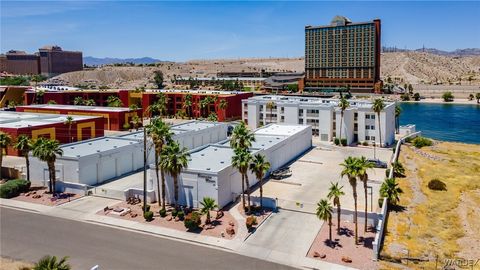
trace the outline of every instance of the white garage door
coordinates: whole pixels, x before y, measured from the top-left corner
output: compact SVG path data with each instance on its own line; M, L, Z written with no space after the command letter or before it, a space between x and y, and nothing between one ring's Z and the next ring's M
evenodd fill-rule
M103 159L102 162L100 170L101 176L99 180L99 183L113 178L116 177L116 164L115 159L114 159L108 158L110 159Z

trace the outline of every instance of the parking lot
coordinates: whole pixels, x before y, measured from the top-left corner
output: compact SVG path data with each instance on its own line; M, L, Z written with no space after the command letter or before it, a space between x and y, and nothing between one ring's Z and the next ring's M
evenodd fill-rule
M268 181L264 186L264 196L278 199L279 205L288 208L292 208L297 207L301 210L309 212L314 211L317 202L321 199L327 196L329 187L331 182L339 182L343 187L345 194L341 199L342 209L354 210L354 206L352 193L352 189L346 176L341 178L340 174L343 168L339 164L343 162L345 158L349 156L373 158L373 147L339 147L328 144L321 143L314 140L314 148L295 161L290 166L292 176L276 181ZM373 192L373 212L378 205L379 191L381 183L385 177L385 169L376 168L368 171L369 179L368 186L372 186L367 192ZM381 149L377 147L376 151L376 155L381 161L388 162L393 154L392 149ZM363 182L357 181L358 205L359 210L363 209L364 205L363 186ZM259 195L258 188L254 194ZM369 197L368 205L372 201ZM370 212L370 204L368 209Z

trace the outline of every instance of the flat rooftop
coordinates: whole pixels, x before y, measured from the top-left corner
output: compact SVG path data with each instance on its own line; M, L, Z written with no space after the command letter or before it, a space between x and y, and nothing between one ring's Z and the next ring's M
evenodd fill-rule
M307 125L297 125L277 124L269 124L269 125L259 128L254 131L255 137L256 138L261 136L258 135L279 136L291 136L295 134L303 131L309 128L309 126Z
M229 147L225 146L217 145L210 145L206 147L195 150L189 153L191 154L187 170L196 170L206 172L218 172L226 168L231 165L231 160L234 153L233 149ZM251 152L254 153L255 151Z
M258 96L251 97L247 99L242 100L243 103L256 103L263 104L269 102L274 102L281 105L287 104L310 105L330 107L334 107L338 106L339 99L327 98L312 97L296 96L268 95ZM355 107L362 108L370 108L374 102L367 100L348 99L350 105ZM395 103L394 102L385 101L385 105L389 106Z
M95 116L71 115L47 114L40 113L20 112L0 111L0 128L22 128L40 126L53 124L58 123L64 123L69 115L72 117L74 121L78 121L82 120L99 118Z
M107 151L133 144L139 144L140 142L134 140L130 140L122 138L110 137L102 137L74 143L64 145L60 148L64 151L63 156L66 157L77 158L101 153Z
M26 109L38 109L59 110L81 111L103 112L126 112L131 111L131 109L127 107L113 107L91 106L69 105L49 104L33 104L35 105L21 106L17 106Z
M171 126L172 131L175 130L185 131L189 131L200 130L210 128L215 126L224 125L222 124L217 122L197 121L189 121L191 122L182 123L174 125Z
M188 94L197 94L214 95L233 96L239 94L246 94L250 92L234 91L228 91L208 90L202 90L172 89L167 90L163 89L161 90L159 89L150 89L145 91L148 93L159 93L159 92L163 93L167 93Z

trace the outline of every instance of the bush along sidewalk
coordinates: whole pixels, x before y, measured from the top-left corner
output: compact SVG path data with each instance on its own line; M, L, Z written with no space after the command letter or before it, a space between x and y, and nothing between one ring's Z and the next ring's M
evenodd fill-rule
M13 180L9 180L4 184L0 186L0 198L12 198L17 196L21 193L28 192L31 184L32 183L28 181L23 179L17 179Z

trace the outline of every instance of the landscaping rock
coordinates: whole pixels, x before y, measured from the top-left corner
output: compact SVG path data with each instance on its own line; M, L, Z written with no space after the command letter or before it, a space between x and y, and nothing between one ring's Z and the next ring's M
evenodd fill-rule
M178 217L179 216L175 217L175 222L177 222L181 219Z
M228 224L233 227L234 227L235 223L232 221L231 220Z
M172 216L167 216L166 219L167 221L171 221L172 220Z
M234 230L233 226L228 226L226 229L226 233L229 235L234 235L235 233L235 228Z
M37 195L33 195L32 198L34 199L38 199L42 197L42 195L36 194Z
M220 210L220 211L217 212L215 220L216 219L217 220L222 218L224 216L224 212Z
M350 257L344 256L343 255L342 260L343 262L348 263L352 263L352 259Z
M138 216L138 214L136 213L131 212L130 215L131 218L134 218Z

